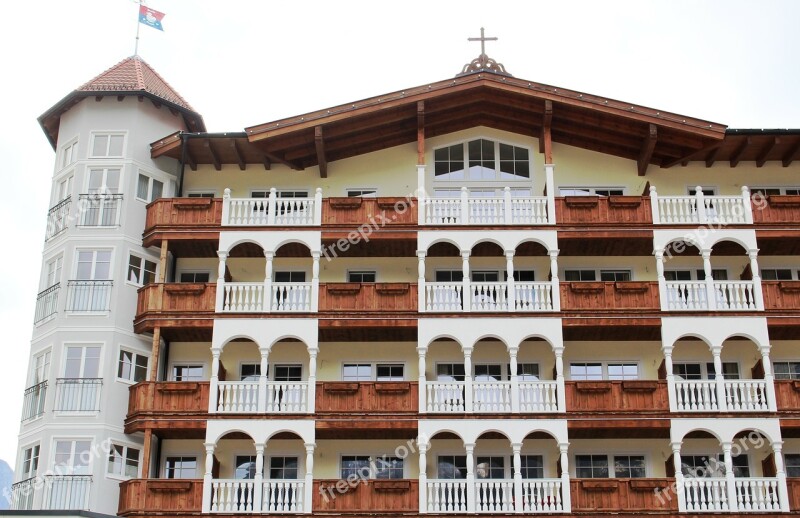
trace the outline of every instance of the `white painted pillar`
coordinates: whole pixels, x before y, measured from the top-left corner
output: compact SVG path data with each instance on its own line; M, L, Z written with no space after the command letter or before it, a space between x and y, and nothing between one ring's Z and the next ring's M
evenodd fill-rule
M651 185L649 189L650 200L651 206L651 212L653 224L660 224L660 214L658 204L658 195L656 191L656 187Z
M273 263L275 252L273 251L266 251L265 249L264 254L266 260L265 269L264 291L263 304L263 311L268 313L271 311L273 298L272 293Z
M215 444L213 443L204 443L206 453L205 462L205 470L203 480L202 512L207 515L211 510L212 484L212 474Z
M686 498L684 487L684 480L682 470L682 464L680 450L681 450L682 442L672 442L671 447L673 454L673 463L675 474L675 485L678 501L678 508L679 512L686 512L687 508L686 503ZM667 493L664 498L670 498L669 488L667 488Z
M510 187L506 186L503 191L504 199L504 218L503 223L507 225L511 225L514 223L513 218L513 209L511 191Z
M703 191L701 186L696 186L696 190L695 194L696 200L696 209L700 223L707 223L707 214L705 206L704 195Z
M774 375L769 354L772 347L768 344L758 348L762 359L762 366L764 373L764 379L766 386L766 393L768 408L772 412L777 412L777 405L774 381Z
M752 202L750 189L746 186L742 186L741 190L744 210L744 215L745 223L749 224L753 224L753 219Z
M713 311L717 309L717 301L716 292L714 288L714 282L712 274L712 268L710 260L711 249L703 249L701 253L703 261L703 267L705 278L705 282L707 294L707 298L708 310Z
M307 402L307 413L314 414L315 410L316 379L317 373L317 364L318 348L308 348L309 360L309 368Z
M216 298L215 311L219 313L224 311L224 288L225 284L226 262L228 254L226 251L218 251L218 259L219 257L218 270L217 285Z
M514 260L515 250L505 250L506 264L506 302L508 306L508 311L513 313L516 309L516 296L514 274Z
M264 458L264 444L257 443L255 444L256 458L256 464L254 478L253 513L258 513L262 511L263 505L263 480Z
M547 204L547 223L553 225L556 223L555 197L554 174L554 164L545 164L545 176Z
M268 359L270 349L262 346L259 350L261 358L260 363L260 370L257 407L259 413L265 413L267 409L267 386L269 366Z
M551 279L552 305L553 311L561 311L560 302L560 291L558 271L558 261L557 261L559 250L551 250L549 252L551 267Z
M216 413L218 405L218 385L219 381L218 377L220 362L221 349L212 347L211 351L212 355L212 367L209 385L209 404L208 413Z
M757 258L759 249L750 249L748 253L752 275L754 301L757 310L765 310L764 306L763 293L760 274L760 271Z
M221 219L221 225L225 226L230 224L230 206L231 192L230 188L225 188L223 192L223 199Z
M277 204L277 191L275 187L271 188L268 196L267 205L267 226L273 226L276 224Z
M314 210L313 214L314 216L314 220L313 224L316 226L320 226L322 223L322 188L318 187L315 191L314 200Z
M426 305L426 297L425 274L426 269L425 265L426 251L422 250L417 250L418 264L418 312L424 312L427 310Z
M723 451L725 470L726 485L728 501L728 511L733 512L738 509L736 494L735 481L731 451L732 451L732 442L725 441L721 443Z
M319 308L319 282L320 260L320 251L312 251L312 274L311 297L311 312L318 312Z
M774 441L772 444L774 458L776 470L776 476L778 487L778 491L780 510L782 512L789 512L789 497L786 479L785 465L782 453L783 441Z
M418 413L422 414L427 412L426 360L427 347L417 347L418 357Z
M674 347L673 345L662 345L662 350L665 361L666 377L668 388L668 399L671 413L677 411L677 396L672 358L672 354Z
M466 186L462 186L460 193L460 220L461 225L470 225L469 196L469 192Z
M723 368L721 357L722 346L716 345L710 347L711 352L713 357L713 361L715 370L715 379L717 395L718 409L720 411L727 411L727 406Z
M556 396L558 408L557 407L558 412L566 412L566 403L565 382L563 358L564 346L555 346L553 349L555 357L556 381L557 382L556 389Z
M560 459L561 467L562 471L561 475L562 489L562 502L565 514L571 512L570 476L569 472L568 449L569 443L559 443Z
M465 413L473 413L473 386L472 365L471 356L474 349L470 346L468 347L463 347L464 360L465 380L464 384L465 386Z
M418 437L417 442L419 457L418 498L419 496L419 514L426 514L428 510L427 499L427 452L429 448L429 444L423 441L423 437Z
M315 448L315 443L305 443L306 456L305 469L304 505L303 513L312 513L313 483L314 454Z
M523 513L523 482L521 468L521 453L522 443L511 443L513 454L513 493L514 513Z
M518 347L513 346L508 348L510 360L509 366L510 370L509 374L510 384L510 393L511 413L520 413L520 396L518 370Z
M664 271L664 249L656 249L654 252L656 260L657 277L659 290L660 307L663 312L669 310L669 302L668 293Z
M471 301L472 297L471 288L470 269L469 260L471 251L467 250L467 251L461 250L462 262L462 285L463 311L467 312L471 312Z
M426 197L425 178L425 165L420 163L417 167L417 178L418 182L417 195L418 225L422 225L427 224L426 211L426 205L427 201Z
M474 454L475 443L465 443L466 457L466 466L467 472L466 477L467 495L467 513L476 513L476 490L475 475L474 471L475 467Z

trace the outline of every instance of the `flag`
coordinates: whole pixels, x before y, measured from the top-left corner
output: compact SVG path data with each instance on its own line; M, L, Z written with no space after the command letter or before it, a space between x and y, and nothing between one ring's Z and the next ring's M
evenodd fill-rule
M139 22L154 28L162 31L164 30L161 21L165 15L165 14L154 10L141 4L139 14Z

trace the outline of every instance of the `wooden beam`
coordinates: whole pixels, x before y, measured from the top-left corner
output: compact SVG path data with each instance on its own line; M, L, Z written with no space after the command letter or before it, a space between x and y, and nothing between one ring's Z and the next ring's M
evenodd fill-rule
M221 162L219 157L217 153L211 144L211 139L205 139L203 144L208 150L211 156L213 164L216 170L219 171L221 170Z
M322 126L316 126L314 130L314 138L320 177L323 178L327 178L327 162L325 154L325 146Z
M99 95L95 96L96 103L97 102L98 102L102 101L103 97L102 95Z
M720 141L720 145L716 146L706 157L705 164L707 168L710 168L714 163L722 147Z
M152 442L152 428L147 428L144 432L143 452L142 456L141 471L141 477L147 479L145 478L150 478L150 470Z
M731 157L730 160L730 167L736 167L741 160L744 153L751 143L751 137L745 138L740 145Z
M542 129L541 136L539 140L539 151L545 155L545 164L552 164L552 137L551 133L552 125L552 116L553 110L552 105L552 101L548 100L545 100L545 104L543 116Z
M271 162L269 158L266 154L262 156L263 165L265 170L271 170Z
M780 144L780 138L776 136L771 139L763 149L759 155L756 160L756 166L760 168L767 162L769 155L776 146Z
M161 328L157 326L153 330L152 347L152 351L150 359L150 370L149 381L158 381L158 368L161 345Z
M783 157L782 162L783 167L788 167L792 162L800 157L800 139L795 144Z
M197 162L195 158L193 156L190 148L187 141L185 144L186 148L186 152L185 154L186 160L192 170L195 171L197 170Z
M637 162L638 175L643 176L645 175L654 151L658 136L656 124L649 124L649 131L648 135L643 143Z
M158 274L157 280L156 282L160 283L164 283L166 278L169 241L168 239L163 239L161 243L160 254L160 258Z
M240 169L242 171L246 170L246 163L235 139L230 140L230 145L235 156Z
M143 95L139 95L138 97L137 95L138 102L144 102L144 97Z
M120 102L124 101L125 97L124 95L118 95L117 98L118 102Z
M418 156L417 165L425 165L425 101L419 101L417 104L417 150Z
M270 162L283 164L293 170L302 170L305 168L298 163L291 161L287 160L281 157L276 154L269 151L263 151L264 155L270 160Z
M169 109L170 113L174 116L178 116L180 112L176 109L172 107L169 107Z

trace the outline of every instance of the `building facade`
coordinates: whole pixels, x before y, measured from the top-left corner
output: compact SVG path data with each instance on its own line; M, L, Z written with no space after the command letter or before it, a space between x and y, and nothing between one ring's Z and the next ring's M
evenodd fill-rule
M57 156L21 429L13 507L18 510L88 510L123 516L290 514L655 514L659 515L800 513L800 179L800 130L745 130L515 78L483 53L454 78L227 133L208 133L199 114L139 57L128 58L75 91L39 118Z

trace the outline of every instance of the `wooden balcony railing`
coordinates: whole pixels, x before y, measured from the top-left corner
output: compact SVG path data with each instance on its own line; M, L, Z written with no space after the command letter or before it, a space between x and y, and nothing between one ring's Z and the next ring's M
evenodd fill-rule
M132 479L120 483L120 491L118 503L118 515L122 516L143 515L169 515L173 514L194 515L200 514L202 504L203 480L175 479Z
M789 499L789 503L790 509L795 510L800 509L800 478L790 477L786 477Z
M379 227L401 225L417 225L418 210L412 206L410 201L400 197L383 197L377 198L345 197L343 198L327 198L322 200L322 225L329 226L338 226L355 227L365 224L371 224L373 218Z
M800 412L800 380L775 380L774 382L777 404L778 412L792 412L796 413Z
M321 283L319 297L319 311L324 312L354 311L385 312L416 312L418 304L417 285L408 283Z
M602 311L606 312L623 311L660 311L660 304L658 286L658 281L629 281L627 282L560 282L561 306L563 311Z
M165 230L214 228L218 229L221 223L222 205L222 198L160 198L149 204L147 209L144 235L149 234L157 230Z
M571 479L570 486L573 512L611 512L616 511L627 512L636 511L641 512L678 511L678 495L672 488L675 482L674 478L647 478L643 479Z
M366 480L357 482L353 487L347 486L345 490L341 491L337 489L337 483L342 484L339 479L314 481L312 508L314 512L356 512L373 513L378 512L417 513L419 508L419 485L417 480Z
M146 415L154 413L159 413L172 415L208 413L209 381L183 381L171 382L167 381L155 382L148 382L141 382L129 388L129 395L128 414L129 418L139 415Z
M774 224L778 223L795 224L800 220L800 196L794 195L770 195L765 198L760 198L755 195L753 197L753 222L756 224Z
M764 309L768 311L785 310L795 310L800 309L800 281L766 281L762 280L762 290L764 302Z
M607 197L595 196L569 196L555 198L556 220L559 225L602 225L606 224L623 225L647 225L652 224L652 214L649 197L643 196L611 196Z
M138 290L137 307L134 328L138 333L149 331L147 321L152 323L158 321L159 326L168 327L174 324L190 327L200 320L213 318L216 300L216 283L160 283L146 285ZM170 319L180 319L173 322Z
M325 381L316 383L316 413L385 413L389 414L414 413L418 412L418 384L414 382L338 382Z
M618 381L565 381L565 387L567 412L592 413L656 413L665 414L669 412L669 398L666 380L632 380Z

